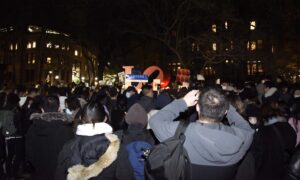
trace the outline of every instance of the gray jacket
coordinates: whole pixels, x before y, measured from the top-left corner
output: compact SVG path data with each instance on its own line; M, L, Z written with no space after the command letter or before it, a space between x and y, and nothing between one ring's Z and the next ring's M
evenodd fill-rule
M227 115L228 120L231 126L227 126L221 123L209 124L204 124L197 122L190 123L185 133L186 138L184 146L189 156L192 165L198 165L208 167L216 166L220 167L236 165L243 157L250 146L252 142L254 132L249 125L249 123L238 113L236 111L234 107L230 106ZM149 124L159 141L163 141L173 136L177 127L180 122L172 121L179 116L179 113L184 111L188 108L184 100L175 100L157 113L149 120ZM229 179L227 178L214 178L212 175L211 179ZM200 171L197 168L193 171ZM213 171L209 174L215 173Z

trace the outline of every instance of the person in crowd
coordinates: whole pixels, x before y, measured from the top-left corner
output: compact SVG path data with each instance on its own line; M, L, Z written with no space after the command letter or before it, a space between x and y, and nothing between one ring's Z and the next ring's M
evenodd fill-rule
M262 102L265 103L277 100L279 99L280 94L277 88L273 82L269 80L264 82L264 96L262 98Z
M126 180L139 179L144 179L144 173L143 169L144 165L143 161L141 161L143 155L145 151L149 150L155 145L155 141L150 132L146 129L148 122L148 118L147 113L143 107L139 103L135 103L129 110L125 117L125 120L128 125L127 129L115 132L121 140L122 146L118 160L117 171L117 175L118 179Z
M55 179L60 179L64 180L67 179L71 180L88 179L92 178L95 179L115 179L116 161L120 145L120 141L116 135L112 134L113 130L111 126L107 124L108 118L103 106L97 99L88 103L83 109L80 116L80 123L77 127L76 134L72 140L65 144L59 155L57 165Z
M285 116L284 108L280 108L283 106L277 100L273 100L266 103L264 103L260 109L260 119L264 121L264 126L260 129L260 133L259 140L261 143L259 144L261 151L261 156L256 159L259 165L256 177L257 180L269 179L276 180L282 180L284 177L284 170L288 163L290 157L294 149L296 142L296 134L291 126L287 123L287 119Z
M141 91L142 97L141 95L140 100L136 103L138 103L145 109L147 113L154 109L155 109L154 93L151 85L144 85L142 88L142 93Z
M73 122L75 118L79 111L80 111L81 107L79 100L74 96L69 96L71 97L66 98L65 103L65 107L64 112L68 118L68 120L69 122Z
M294 153L290 160L287 170L287 172L284 180L299 180L300 178L300 146L299 144L296 148Z
M253 131L249 125L235 109L234 107L230 106L224 94L219 90L215 88L207 88L202 91L200 96L198 90L192 90L181 99L175 100L154 115L149 121L150 126L159 141L163 141L173 136L177 127L180 122L173 121L179 114L180 112L184 111L189 107L196 105L196 107L199 117L197 121L189 124L185 133L186 139L184 145L191 162L191 179L199 179L199 177L205 177L205 179L223 180L228 179L233 179L239 162L243 157L250 146L252 141ZM226 126L221 123L222 120L225 115L227 116L230 126Z
M124 92L125 97L126 95L127 101L127 109L128 109L139 100L139 96L135 87L131 86L129 86Z
M67 116L59 111L60 104L58 96L46 96L43 100L41 105L41 109L42 113L36 113L32 114L30 118L33 122L26 135L26 156L27 160L31 163L35 170L32 175L32 179L40 180L41 179L45 180L54 178L55 170L58 154L65 142L69 140L73 137L73 133L72 126L69 125Z
M6 95L5 94L0 112L0 116L1 144L1 151L2 158L5 157L5 168L9 179L10 178L17 178L19 175L19 169L21 164L24 159L23 151L24 147L23 145L24 141L23 136L22 117L22 113L19 104L20 98L14 93L10 93Z
M125 96L121 95L119 95L117 99L117 101L116 105L112 107L110 116L111 118L111 124L115 132L116 131L123 129L126 129L127 127L127 125L125 121L125 116L127 109L127 98Z

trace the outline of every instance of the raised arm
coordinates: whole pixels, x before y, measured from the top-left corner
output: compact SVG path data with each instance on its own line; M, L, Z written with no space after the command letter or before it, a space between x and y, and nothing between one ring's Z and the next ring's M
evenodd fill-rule
M177 100L175 100L161 110L157 112L154 116L150 118L149 122L150 126L158 140L160 141L164 141L168 138L173 136L179 123L180 122L174 122L173 120L178 117L180 112L184 112L187 108L196 104L199 96L199 91L193 90L188 93L184 98Z

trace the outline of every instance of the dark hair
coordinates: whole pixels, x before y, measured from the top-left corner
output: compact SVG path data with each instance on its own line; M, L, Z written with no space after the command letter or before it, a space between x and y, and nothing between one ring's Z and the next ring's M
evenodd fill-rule
M200 107L200 117L206 117L211 118L215 120L221 121L226 111L229 107L229 103L224 95L221 90L214 88L210 88L212 87L208 88L205 88L201 93L198 103Z
M68 97L65 101L68 107L68 109L70 109L72 111L77 110L75 109L81 108L80 101L78 100L79 99L73 96L70 97Z
M107 115L103 106L99 101L91 101L91 102L85 105L81 113L81 122L82 124L91 123L95 124L95 123L99 122L103 122L107 116Z
M57 96L49 95L51 96L47 96L43 99L42 103L42 107L45 112L58 112L60 105L59 98Z
M275 87L275 84L271 81L267 81L264 83L265 87L270 88Z
M260 109L260 116L261 120L267 121L268 120L271 118L278 116L287 116L287 104L282 101L271 101L273 102L268 102L263 104Z
M112 97L116 97L118 95L118 91L116 87L110 87L108 90L109 96Z
M6 101L4 103L6 104L3 104L5 109L10 110L14 109L14 108L19 106L19 104L20 98L18 97L19 96L13 93L9 93L6 97Z

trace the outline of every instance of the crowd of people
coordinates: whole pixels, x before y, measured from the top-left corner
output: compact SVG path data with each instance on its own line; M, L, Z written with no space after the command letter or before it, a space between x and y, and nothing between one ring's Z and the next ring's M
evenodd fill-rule
M159 144L173 137L181 121L189 122L185 130L183 146L188 156L189 162L188 175L179 179L234 180L293 180L300 179L300 85L281 82L269 78L258 82L248 82L233 84L224 82L219 85L210 86L202 84L191 88L169 89L154 91L151 85L145 84L139 93L132 85L124 90L120 87L110 86L87 87L83 84L63 86L55 86L45 85L27 88L20 86L13 88L3 87L0 93L0 179L67 180L101 179L138 180L150 179L145 174L145 162L152 149Z

